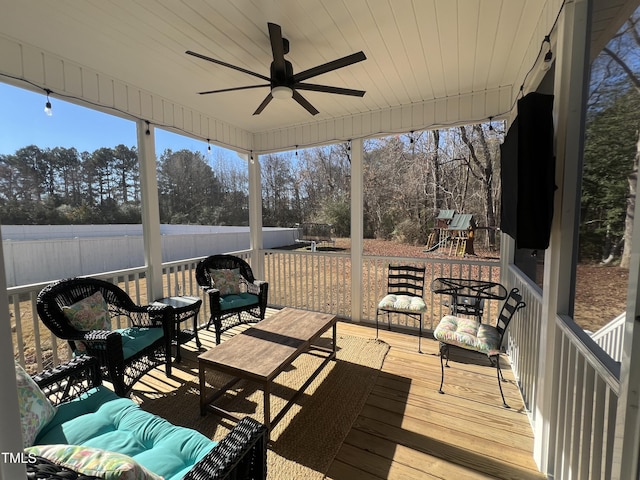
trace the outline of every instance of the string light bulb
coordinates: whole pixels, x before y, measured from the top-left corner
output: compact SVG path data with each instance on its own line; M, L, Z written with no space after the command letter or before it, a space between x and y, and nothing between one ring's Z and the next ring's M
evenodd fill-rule
M414 142L414 132L413 130L411 131L410 132L409 140L410 144L413 144Z
M146 135L150 135L151 134L150 129L150 122L145 120L146 125L146 129L145 133Z
M48 89L45 89L46 94L47 96L47 100L45 105L44 112L47 116L51 116L53 115L52 106L50 101L49 96L52 92Z
M497 135L495 130L492 124L493 116L490 116L489 119L488 136L491 140L492 139L496 138Z

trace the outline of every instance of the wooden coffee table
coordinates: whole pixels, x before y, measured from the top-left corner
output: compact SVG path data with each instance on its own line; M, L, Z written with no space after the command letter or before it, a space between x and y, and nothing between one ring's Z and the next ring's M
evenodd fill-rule
M222 395L241 379L252 381L261 385L264 395L264 424L269 430L277 424L327 363L336 357L336 315L285 308L275 314L199 356L200 409L201 415L205 415L208 410L236 421L241 420L236 416L212 403ZM270 408L270 394L273 380L298 357L311 349L323 351L329 354L312 375L288 402L284 408L271 421ZM232 375L233 379L219 389L208 395L205 379L206 370L221 372ZM332 348L322 348L312 343L331 327L333 328Z

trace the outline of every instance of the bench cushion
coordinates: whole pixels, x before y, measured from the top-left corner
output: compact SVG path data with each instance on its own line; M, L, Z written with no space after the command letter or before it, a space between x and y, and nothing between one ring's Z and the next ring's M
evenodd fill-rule
M412 312L426 312L426 305L423 298L409 295L404 295L388 294L378 303L378 309L385 310L403 311Z
M496 328L490 325L482 324L475 318L468 318L458 317L451 315L445 315L441 320L434 331L434 338L439 341L471 350L479 351L488 355L496 355L500 351L499 347L500 335Z
M59 406L55 416L42 430L35 441L35 445L57 444L82 445L117 452L131 457L150 471L162 476L167 480L179 480L203 457L217 444L195 430L175 426L163 419L143 410L130 399L119 397L102 385L77 399Z

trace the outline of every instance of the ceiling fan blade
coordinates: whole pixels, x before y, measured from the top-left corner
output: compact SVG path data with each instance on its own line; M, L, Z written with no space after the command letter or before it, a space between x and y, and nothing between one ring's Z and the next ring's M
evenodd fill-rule
M285 70L284 47L284 41L283 41L281 28L279 25L272 23L268 23L269 35L271 44L274 66L275 72L284 74Z
M257 115L261 113L264 109L271 101L274 98L270 92L252 115Z
M315 115L319 113L319 111L312 105L299 93L295 90L293 90L293 99L295 100L308 111L311 115Z
M293 85L294 89L313 91L328 93L361 97L365 95L366 91L338 87L304 83L297 83Z
M256 85L237 87L228 88L224 89L212 90L209 91L197 92L201 95L216 93L226 92L240 90L244 90L258 88L268 87L271 85L267 84L262 84L260 85Z
M270 78L266 76L260 74L225 62L191 51L186 51L185 53L220 65L254 76L270 82Z
M348 66L361 61L366 60L365 54L361 51L332 61L295 74L293 78L295 83L338 69Z

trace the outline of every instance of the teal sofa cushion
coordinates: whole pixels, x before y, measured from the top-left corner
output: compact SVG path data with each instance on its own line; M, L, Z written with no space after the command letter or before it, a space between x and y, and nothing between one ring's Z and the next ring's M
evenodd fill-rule
M161 418L143 410L130 399L119 397L102 385L77 399L59 406L55 416L42 430L34 442L35 445L58 444L83 445L121 453L130 456L147 469L169 480L180 480L203 457L217 444L195 430L176 426Z
M254 305L258 305L259 299L257 295L249 293L244 292L244 293L226 295L220 297L220 307L222 311L244 307Z
M129 328L114 330L122 335L123 353L125 360L149 346L162 337L164 332L162 328L142 328L132 327L134 328Z

